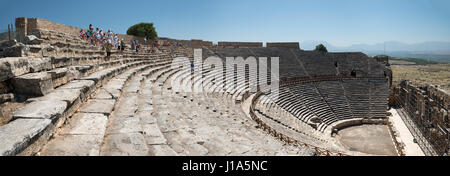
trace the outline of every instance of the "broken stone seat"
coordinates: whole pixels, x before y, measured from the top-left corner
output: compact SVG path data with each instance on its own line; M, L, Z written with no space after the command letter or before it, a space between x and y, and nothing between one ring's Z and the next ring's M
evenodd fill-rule
M0 82L3 82L14 77L20 76L25 74L30 73L38 72L58 68L71 66L78 65L84 65L94 63L104 62L106 58L102 57L54 57L40 58L18 57L9 57L0 59Z
M41 29L34 29L30 34L35 36L41 40L43 42L49 43L50 42L55 42L55 41L79 44L83 44L85 45L90 44L90 42L82 39L78 35L74 35L52 31Z
M97 63L90 64L84 65L72 66L64 68L59 68L48 71L44 71L35 73L31 73L16 77L12 78L12 83L15 89L15 92L21 94L35 96L40 96L45 95L51 91L56 87L60 86L72 80L79 78L96 71L118 65L125 64L130 62L142 60L142 59L129 59L122 59L105 62L99 64Z
M91 50L74 48L62 48L56 47L49 45L42 44L40 45L24 45L21 52L19 54L15 54L12 56L21 57L25 56L32 57L43 57L62 56L103 56L106 54L105 51L100 49L100 48Z
M94 90L102 85L111 78L129 69L151 63L144 61L138 61L110 68L96 72L86 77L74 80L45 96L34 99L29 104L13 113L13 121L0 127L0 155L32 155L39 151L41 146L45 144L52 135L56 129L60 127L64 123L66 118L71 116L78 109L82 102L86 100Z

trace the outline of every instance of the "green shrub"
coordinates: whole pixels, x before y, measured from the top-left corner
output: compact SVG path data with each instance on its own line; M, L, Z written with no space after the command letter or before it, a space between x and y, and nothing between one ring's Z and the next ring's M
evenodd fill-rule
M129 29L127 31L127 35L131 35L141 37L145 37L150 40L154 40L158 38L157 33L155 28L153 25L153 23L140 23L129 27Z
M315 51L326 52L328 52L326 47L322 44L316 46Z

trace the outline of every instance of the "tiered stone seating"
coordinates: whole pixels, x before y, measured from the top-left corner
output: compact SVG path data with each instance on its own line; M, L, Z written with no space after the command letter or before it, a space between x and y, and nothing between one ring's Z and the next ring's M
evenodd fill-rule
M86 98L90 96L88 93L94 91L92 90L102 85L103 81L111 78L129 68L145 64L145 62L136 62L114 67L96 72L86 77L83 77L78 80L74 80L67 84L53 91L47 95L36 99L29 104L13 113L13 121L5 125L0 127L5 136L1 138L6 140L2 142L0 151L2 155L29 154L35 154L46 141L53 135L54 131L64 123L66 119L72 115ZM7 135L14 133L16 135Z
M142 132L149 132L156 129L142 127L148 127L153 123L148 123L149 114L145 114L151 106L151 97L148 92L140 89L146 78L159 73L169 68L166 66L144 65L127 71L113 78L97 91L93 97L71 118L68 126L62 129L62 133L47 143L43 150L39 153L42 155L126 155L128 151L137 155L147 155L148 151L147 147L146 138L155 139L152 135L159 134L159 138L163 137L161 133L155 133L147 134ZM133 137L133 150L119 141L123 140L129 140ZM91 129L79 130L90 125L86 123L94 123L97 128ZM139 104L139 101L147 102Z
M386 118L387 104L389 98L388 96L389 90L388 85L385 80L371 80L370 83L370 106L369 106L371 118Z
M298 153L308 155L313 154L310 148L286 146L276 139L258 131L261 126L250 118L256 116L275 130L294 139L313 146L337 151L341 149L333 138L322 133L331 125L339 121L355 118L382 118L385 114L385 108L388 88L385 80L347 78L356 67L362 74L358 77L382 77L381 66L367 57L359 55L310 52L285 48L205 48L203 59L216 54L224 59L228 56L280 57L280 79L292 80L296 78L301 82L281 85L279 95L269 93L261 96L257 99L254 112L244 108L252 86L256 85L257 75L248 73L258 73L257 68L246 69L247 78L238 78L237 85L229 84L224 80L217 80L217 76L227 74L225 70L217 70L213 68L203 68L201 76L192 77L193 73L189 63L180 63L182 68L172 67L172 58L182 56L193 57L192 49L177 47L161 47L154 53L127 51L105 60L102 50L77 37L51 31L38 30L32 32L40 38L33 41L37 44L28 44L33 50L30 55L40 58L8 58L0 60L0 64L10 66L1 68L0 82L10 80L16 93L32 97L26 101L27 105L14 113L14 120L0 128L0 150L0 155L28 155L32 154L49 155L244 155L248 154L267 155ZM337 78L334 80L327 80L323 78ZM174 89L178 85L182 89Z
M244 133L235 133L231 131L240 130L231 127L233 126L252 123L248 119L242 118L244 116L240 109L240 105L225 97L233 92L237 93L239 88L229 88L228 94L226 91L219 92L220 87L219 83L213 85L211 81L216 74L223 74L223 72L204 68L203 72L208 73L208 77L192 77L190 69L181 70L168 79L175 79L172 81L163 81L157 80L157 82L165 82L164 86L159 87L157 91L153 91L153 98L159 102L152 102L157 105L158 112L163 111L155 116L162 121L160 128L164 131L177 131L177 135L168 134L171 148L181 155L221 155L225 154L238 155L254 154L259 155L267 155L274 150L264 151L269 148L273 148L273 144L269 145L258 145L260 136L251 131L247 131ZM173 84L183 84L187 90L194 90L193 87L198 86L205 92L195 92L171 91L169 82ZM248 145L253 142L251 151L240 147L242 145ZM231 118L235 120L234 124L229 121L222 123L216 122ZM191 130L200 133L192 134L184 128L195 128ZM209 88L218 90L214 92L206 92ZM215 125L200 125L205 123L214 123ZM233 141L227 141L228 137L233 137ZM181 109L175 112L169 109ZM164 75L159 79L166 79ZM221 128L215 128L217 124ZM208 131L206 134L201 131ZM263 139L271 141L273 139ZM158 94L155 98L155 92ZM208 148L202 147L207 145ZM232 145L235 143L240 145ZM245 119L245 122L240 123ZM221 129L227 126L227 128Z
M345 95L345 90L344 90L341 82L339 81L321 81L323 82L319 82L315 83L319 91L324 98L324 99L330 107L340 120L344 120L348 119L353 118L352 110Z
M105 55L105 52L101 50L101 47L95 46L88 41L82 39L78 36L74 36L54 31L50 31L41 29L36 29L32 31L31 35L34 35L40 39L31 42L39 45L30 45L30 47L35 49L30 49L29 56L41 57L58 56L101 56Z
M369 83L368 81L360 80L345 80L342 82L345 90L346 95L353 112L354 118L368 118L369 116Z
M40 56L36 58L29 57L7 58L2 58L0 82L9 81L13 88L14 93L29 97L24 107L14 112L12 121L0 127L2 141L0 145L0 155L14 155L18 154L25 155L36 154L57 130L64 125L69 117L85 119L93 118L92 113L97 113L96 117L101 119L111 114L116 100L120 97L123 85L136 73L146 70L150 73L155 73L162 69L169 68L172 59L169 53L155 54L147 54L143 53L138 55L134 52L126 52L121 55L115 55L108 59L102 55L103 51L98 47L93 46L88 42L80 39L76 36L72 36L50 31L39 30L33 32L38 38L29 43L30 48L54 48L53 53L42 50L33 52L28 56ZM82 140L78 142L87 142Z

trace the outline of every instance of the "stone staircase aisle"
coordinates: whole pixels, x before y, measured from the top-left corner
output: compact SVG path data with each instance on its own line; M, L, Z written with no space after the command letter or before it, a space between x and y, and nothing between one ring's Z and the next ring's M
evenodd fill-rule
M128 96L128 91L125 86L133 83L135 74L149 68L152 65L143 65L129 70L111 79L95 92L91 99L81 106L75 114L68 120L67 124L61 127L47 144L43 148L39 153L39 155L74 156L95 156L99 155L109 121L114 114L119 111L114 109L122 103L120 100L122 96Z

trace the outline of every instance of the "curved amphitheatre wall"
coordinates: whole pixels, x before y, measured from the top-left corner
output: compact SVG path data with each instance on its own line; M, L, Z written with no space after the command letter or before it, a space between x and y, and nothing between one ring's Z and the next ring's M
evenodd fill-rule
M376 60L361 53L322 53L314 51L304 51L287 47L249 48L219 48L214 48L207 52L204 51L203 60L210 56L218 56L223 59L227 57L243 57L244 59L251 56L257 57L279 57L279 70L280 86L312 82L352 80L361 82L364 84L375 84L375 88L382 92L389 92L389 84L387 80L390 79L385 72L386 68L384 64L380 63ZM385 102L385 107L376 107L382 110L387 107L387 96L382 98ZM356 85L352 88L361 89L360 85ZM385 114L382 116L377 116L377 118L385 118ZM256 59L257 63L260 60Z

